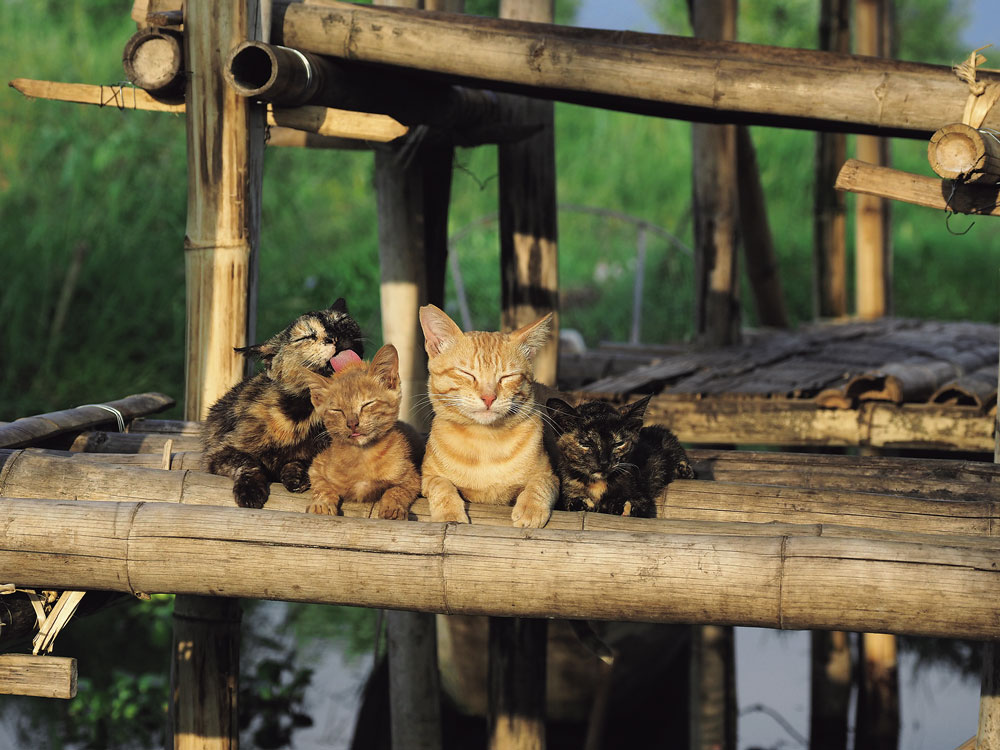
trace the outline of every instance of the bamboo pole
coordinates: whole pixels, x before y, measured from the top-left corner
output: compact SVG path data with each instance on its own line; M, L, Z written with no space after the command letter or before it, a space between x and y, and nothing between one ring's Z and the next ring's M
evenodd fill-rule
M81 588L130 592L157 592L306 601L446 613L760 626L789 629L839 629L995 640L1000 637L1000 610L995 597L1000 549L996 541L941 537L943 544L806 536L742 536L513 529L509 527L397 522L158 503L27 500L11 498L0 504L0 522L6 530L0 553L0 568L18 571L19 585L36 588ZM499 559L506 560L511 573L498 576Z
M721 346L736 343L740 337L740 304L739 299L737 239L738 204L736 192L736 127L693 123L692 128L692 157L696 295L695 326L697 334L706 346ZM714 0L691 4L692 24L696 36L713 40L730 40L735 38L736 18L736 3L731 0Z
M849 635L842 631L811 631L811 673L809 746L811 750L847 750L848 720L850 704L852 667Z
M994 184L1000 182L1000 141L995 133L981 131L963 123L953 123L938 129L931 138L928 145L928 160L932 169L942 178L971 183Z
M865 632L860 635L859 644L860 653L859 664L860 669L855 738L855 750L892 750L899 745L900 720L896 638L891 634Z
M691 735L690 747L695 750L736 749L737 716L736 707L735 647L733 627L705 625L693 629L690 678L692 706L690 731Z
M75 658L4 653L0 655L0 694L70 699L77 695L77 662Z
M159 99L183 101L185 83L184 79L183 38L178 30L153 27L146 27L138 30L126 43L122 57L123 66L127 79L140 88L152 93Z
M838 171L846 158L846 135L842 133L821 133L816 134L816 158L814 190L813 256L814 260L814 316L819 317L840 317L847 314L846 217L846 199L842 192L835 190L833 186ZM820 50L844 54L850 51L850 13L851 3L847 0L821 0L819 39Z
M488 672L487 747L491 750L543 750L546 746L545 715L546 689L546 661L548 624L546 620L505 617L490 617L488 623L488 647L489 651Z
M771 230L767 215L765 197L761 183L755 148L749 130L746 126L737 126L736 131L736 172L740 235L745 257L747 272L753 293L758 325L767 327L788 328L789 324L778 268L778 263Z
M928 136L943 122L960 122L967 93L947 67L725 42L710 42L660 35L578 29L505 20L422 13L315 0L309 3L275 3L275 42L311 52L444 74L451 80L591 105L685 119L775 125L820 130ZM985 127L1000 127L1000 112L993 111ZM817 95L817 79L821 80L825 95Z
M172 407L175 403L173 399L161 393L147 393L128 396L121 399L100 404L88 405L17 419L11 423L0 424L0 448L12 448L27 445L58 436L71 431L88 429L109 422L115 422L117 418L116 412L121 415L123 422L131 422L135 417L156 413Z

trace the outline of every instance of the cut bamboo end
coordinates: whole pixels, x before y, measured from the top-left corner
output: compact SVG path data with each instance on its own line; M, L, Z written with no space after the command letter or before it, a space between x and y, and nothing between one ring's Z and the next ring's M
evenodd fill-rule
M35 656L28 654L0 654L0 694L70 699L77 695L77 663L76 658L44 656Z
M179 32L150 27L137 31L128 41L124 47L122 61L126 76L134 85L160 96L171 96L182 100L184 83L183 72L184 66L181 39Z
M970 183L975 182L993 184L1000 182L1000 138L992 132L981 131L962 123L954 123L938 129L931 138L928 145L928 160L934 172L943 178L957 180Z

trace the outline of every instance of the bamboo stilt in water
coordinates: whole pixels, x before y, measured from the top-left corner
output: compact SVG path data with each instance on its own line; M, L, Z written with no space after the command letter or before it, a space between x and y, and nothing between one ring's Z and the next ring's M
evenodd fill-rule
M821 133L816 134L816 174L814 182L814 243L813 247L814 265L814 316L819 317L840 317L847 315L846 216L846 197L834 188L835 177L846 159L846 135L842 133ZM845 54L850 51L850 14L851 4L849 0L821 0L819 37L821 50Z
M848 734L848 716L850 705L852 667L849 634L842 631L811 631L811 673L809 750L846 750Z
M187 221L184 247L187 288L187 321L185 371L185 419L204 419L210 406L249 371L248 363L234 349L254 342L265 107L240 97L224 83L221 55L244 39L261 37L261 9L271 7L259 0L230 0L224 3L190 0L184 6L184 60L189 73L185 98L188 165ZM239 603L235 599L176 597L175 602L174 643L171 676L171 732L175 750L229 749L238 747L237 705L239 664Z
M891 204L883 198L862 194L857 200L856 239L856 307L858 316L864 320L891 314L892 251L891 246ZM888 0L857 0L855 7L856 50L859 55L890 57L890 5ZM856 143L856 155L859 160L880 166L890 166L889 143L886 139L875 136L858 136Z

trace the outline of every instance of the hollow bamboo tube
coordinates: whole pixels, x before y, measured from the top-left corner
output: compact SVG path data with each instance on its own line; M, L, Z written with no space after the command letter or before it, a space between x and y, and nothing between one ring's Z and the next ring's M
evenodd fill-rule
M954 123L938 129L931 138L928 145L928 160L933 171L943 178L969 183L994 184L1000 182L1000 139L995 132L978 130L962 123Z
M735 536L516 529L477 525L392 522L235 508L201 508L165 503L107 503L9 499L0 505L0 523L6 531L0 551L0 568L17 571L19 585L37 588L81 588L131 592L160 592L305 601L462 614L740 625L795 629L838 629L984 639L1000 639L1000 606L993 595L1000 580L1000 543L978 540L966 546L949 537L947 545L799 536ZM497 561L503 559L509 572L498 575Z

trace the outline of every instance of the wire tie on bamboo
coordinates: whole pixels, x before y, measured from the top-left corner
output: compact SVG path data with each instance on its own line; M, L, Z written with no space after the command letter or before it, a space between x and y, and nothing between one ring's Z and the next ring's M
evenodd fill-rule
M119 432L125 432L125 421L121 412L115 408L105 404L84 404L77 408L94 407L110 412L115 415L117 422Z
M978 130L996 102L1000 99L1000 83L989 83L977 80L977 68L988 60L979 52L993 45L988 44L972 51L967 59L952 68L957 77L968 85L969 93L964 110L962 122Z

